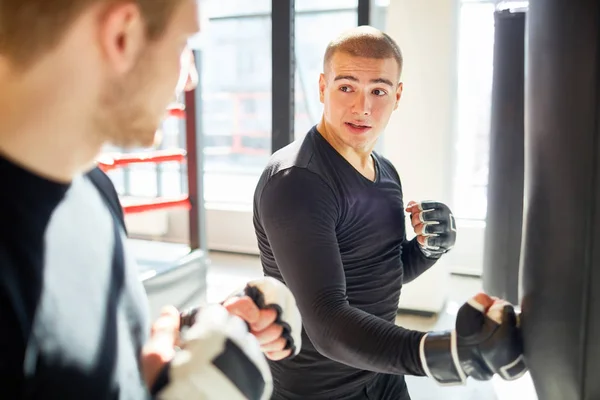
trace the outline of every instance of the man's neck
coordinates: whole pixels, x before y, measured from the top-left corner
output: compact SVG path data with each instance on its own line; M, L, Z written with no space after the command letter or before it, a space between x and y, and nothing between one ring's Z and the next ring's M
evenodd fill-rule
M374 144L368 148L356 149L346 145L338 139L336 135L328 128L323 119L317 126L317 129L321 134L339 154L343 157L360 173L367 178L371 180L375 180L375 170L374 161L372 155Z
M91 132L85 133L92 128L85 124L78 109L79 105L76 99L66 100L67 95L60 93L43 98L44 88L40 88L38 96L31 88L8 84L0 95L0 155L29 171L44 178L62 183L69 183L73 177L91 167L102 146L102 142Z

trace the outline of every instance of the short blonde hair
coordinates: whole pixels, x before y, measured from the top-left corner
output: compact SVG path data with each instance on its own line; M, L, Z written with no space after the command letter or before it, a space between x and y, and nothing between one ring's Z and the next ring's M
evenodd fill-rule
M13 62L20 65L28 64L32 62L42 54L57 46L64 34L81 13L91 6L99 2L119 4L120 3L132 2L138 5L146 21L147 35L151 40L160 37L164 31L174 11L182 0L0 0L0 54L6 56Z

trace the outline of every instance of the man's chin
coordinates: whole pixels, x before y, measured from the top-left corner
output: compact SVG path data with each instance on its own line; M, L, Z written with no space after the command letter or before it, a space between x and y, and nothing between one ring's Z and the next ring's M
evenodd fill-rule
M125 150L129 150L142 148L147 149L159 147L162 142L163 136L161 131L157 130L151 134L148 133L144 134L133 135L128 137L122 137L112 141L111 145L121 148Z
M146 148L144 149L158 148L162 142L162 134L161 134L157 132L155 134L142 138L139 139L135 146L137 148Z
M360 152L369 151L374 147L376 141L372 138L368 137L351 137L346 139L346 144L355 150Z

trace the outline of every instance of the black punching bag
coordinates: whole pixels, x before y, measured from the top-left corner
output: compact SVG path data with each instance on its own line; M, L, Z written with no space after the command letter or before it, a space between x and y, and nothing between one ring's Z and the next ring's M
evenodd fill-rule
M493 74L488 186L487 197L488 201L484 247L483 280L483 288L488 293L517 304L519 287L518 283L522 225L524 156L524 93L525 13L521 11L502 10L495 13L494 61Z
M600 0L542 0L529 2L527 28L525 136L525 185L521 276L522 294L522 321L526 360L540 400L600 400L600 93Z

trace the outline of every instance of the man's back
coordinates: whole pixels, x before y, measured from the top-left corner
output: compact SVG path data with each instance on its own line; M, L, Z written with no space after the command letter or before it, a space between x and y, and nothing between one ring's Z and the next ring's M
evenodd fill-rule
M140 351L149 331L145 296L132 259L123 247L123 232L93 184L85 177L78 177L69 185L61 185L31 174L0 157L0 174L3 178L3 191L0 197L0 322L0 354L0 379L3 395L13 398L45 398L51 392L53 397L64 399L147 398L147 392L140 373Z
M403 278L401 251L405 236L404 213L400 182L396 172L389 162L375 154L376 178L372 182L361 175L313 128L303 141L296 142L275 154L260 180L255 195L254 220L265 274L280 279L290 286L302 280L304 287L294 291L301 309L310 310L304 312L305 327L310 325L313 331L303 332L303 345L301 353L293 359L271 365L276 383L276 394L282 398L336 398L367 398L365 392L374 380L380 378L375 372L353 367L334 359L336 342L352 343L345 351L352 360L354 348L371 348L375 358L377 353L387 353L395 351L399 343L388 349L375 347L386 346L386 339L379 343L367 343L368 338L355 334L349 325L346 330L329 329L328 323L334 324L339 313L353 312L347 305L361 313L357 318L375 318L394 323ZM316 243L312 259L324 267L309 271L300 261L309 241ZM286 217L283 212L275 219L265 215L272 207L282 207L284 201L292 214L294 209L304 217L305 223L291 223L303 217ZM280 236L294 235L292 240L278 247L279 254L273 251L272 242L275 231ZM386 334L381 326L373 326L372 338ZM343 266L343 276L329 267L337 263ZM397 385L404 386L403 378L399 375ZM395 367L389 364L380 373ZM358 364L362 363L358 354L354 358ZM304 193L308 193L312 200L305 200ZM345 337L335 337L340 332Z

